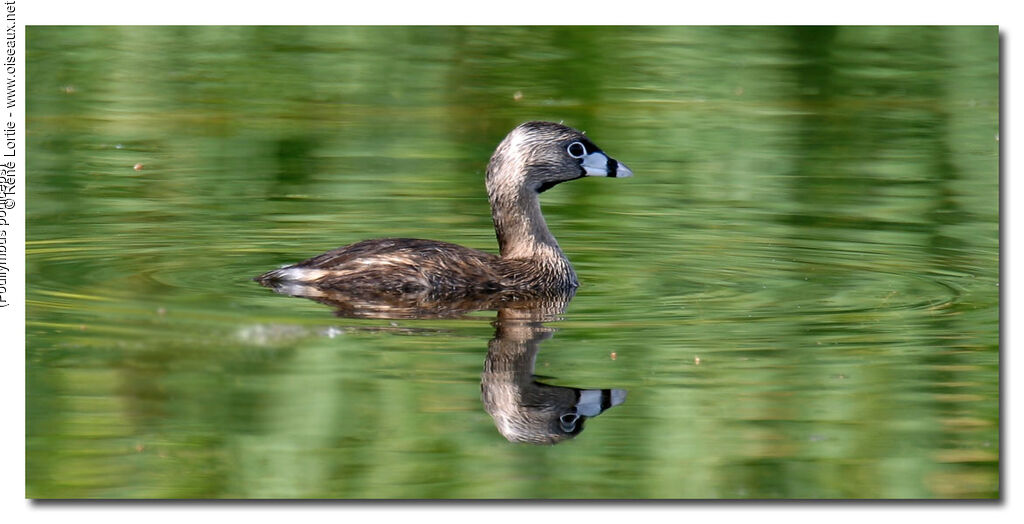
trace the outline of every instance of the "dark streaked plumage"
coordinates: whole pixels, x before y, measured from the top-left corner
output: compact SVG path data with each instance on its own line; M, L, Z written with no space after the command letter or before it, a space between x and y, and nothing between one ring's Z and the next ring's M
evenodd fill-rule
M359 294L453 298L511 291L553 291L573 289L579 285L573 268L548 229L540 209L539 194L559 183L587 176L627 177L633 174L627 167L608 157L580 132L564 125L547 122L527 122L513 129L498 146L488 165L486 184L501 256L445 242L403 238L367 240L336 249L305 261L268 272L255 278L262 284L290 294L316 297L319 290L342 290Z

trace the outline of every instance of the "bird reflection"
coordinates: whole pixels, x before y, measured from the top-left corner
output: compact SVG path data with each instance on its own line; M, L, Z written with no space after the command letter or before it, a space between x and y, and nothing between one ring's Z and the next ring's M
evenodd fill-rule
M572 438L582 432L586 420L624 402L627 391L620 389L586 389L546 384L535 379L534 370L540 343L553 337L556 330L543 324L558 319L574 296L574 290L541 294L515 293L496 293L438 298L427 295L355 294L342 290L307 287L285 288L270 286L280 293L308 298L332 307L336 316L350 318L403 319L417 319L462 317L479 310L497 310L495 335L489 343L481 380L481 398L485 409L492 418L499 432L509 441L536 444L556 444Z
M541 324L564 310L567 300L559 307L549 303L542 307L523 308L521 303L498 309L495 337L489 343L481 384L481 396L485 409L492 417L500 433L510 441L537 444L555 444L576 436L584 429L584 422L611 407L621 404L625 399L627 391L619 389L583 389L545 384L534 379L534 369L540 343L553 337L555 330Z

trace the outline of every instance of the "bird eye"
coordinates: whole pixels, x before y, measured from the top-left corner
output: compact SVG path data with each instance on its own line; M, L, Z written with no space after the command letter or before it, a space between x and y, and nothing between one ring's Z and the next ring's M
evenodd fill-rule
M573 432L576 427L576 423L580 417L578 414L570 412L562 415L559 417L560 425L561 429L566 432Z
M574 158L581 158L587 153L585 148L582 143L577 141L570 144L567 148L568 154Z

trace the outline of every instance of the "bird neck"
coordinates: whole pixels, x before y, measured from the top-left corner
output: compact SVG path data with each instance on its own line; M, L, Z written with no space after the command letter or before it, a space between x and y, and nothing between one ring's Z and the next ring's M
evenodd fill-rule
M488 187L493 222L495 227L501 257L508 259L565 259L565 255L549 230L542 214L538 193L533 189L525 187L512 187L496 184Z

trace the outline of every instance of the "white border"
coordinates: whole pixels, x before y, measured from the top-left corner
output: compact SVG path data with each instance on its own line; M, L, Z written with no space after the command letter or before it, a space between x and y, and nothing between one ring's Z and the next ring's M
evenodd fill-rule
M1024 358L1012 356L1013 305L1023 290L1012 276L1012 262L1020 259L1016 239L1020 218L1013 205L1020 202L1019 185L1012 182L1010 124L1014 120L1014 54L1016 11L1010 2L981 0L942 4L935 2L903 2L871 0L848 3L797 1L668 2L664 0L592 1L508 0L496 3L457 1L404 2L387 1L363 2L291 0L287 2L250 1L218 3L194 0L167 2L17 0L20 56L24 64L24 25L146 24L151 25L194 24L502 24L727 24L731 25L826 24L1000 25L1004 54L1003 143L1004 279L1002 358L1003 362L1003 502L982 504L816 503L642 503L508 504L455 503L373 504L156 503L38 505L24 501L24 341L5 339L6 400L3 415L10 422L5 440L3 505L0 509L8 522L66 522L84 517L105 523L150 523L245 518L247 523L277 522L295 512L307 523L396 518L453 522L506 522L543 515L575 522L601 522L640 518L646 522L715 521L732 518L791 523L840 523L879 519L912 518L935 524L980 517L986 522L1019 522L1021 502L1019 455L1009 438L1020 434L1020 416L1012 417L1009 407L1020 405L1010 376L1020 379L1019 364ZM4 333L24 332L22 327L5 324ZM19 93L22 110L25 102L23 83ZM24 166L24 133L19 165Z

